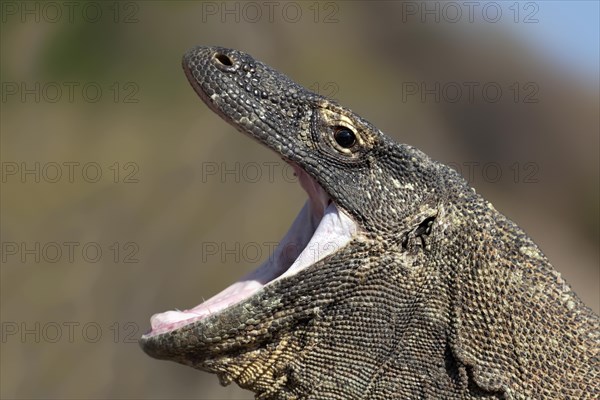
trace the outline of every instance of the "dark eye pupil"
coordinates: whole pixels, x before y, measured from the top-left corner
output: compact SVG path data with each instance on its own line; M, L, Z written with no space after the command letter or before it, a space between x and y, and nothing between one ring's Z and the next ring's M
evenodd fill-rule
M334 137L337 143L344 148L349 148L353 146L356 142L356 138L353 132L347 128L340 128L335 132Z

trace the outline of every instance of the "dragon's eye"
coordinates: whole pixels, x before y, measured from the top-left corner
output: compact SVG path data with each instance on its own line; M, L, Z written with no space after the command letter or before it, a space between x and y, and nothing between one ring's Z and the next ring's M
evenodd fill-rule
M345 127L339 127L335 128L334 137L336 141L341 147L346 148L350 148L354 146L356 142L356 137L353 131Z

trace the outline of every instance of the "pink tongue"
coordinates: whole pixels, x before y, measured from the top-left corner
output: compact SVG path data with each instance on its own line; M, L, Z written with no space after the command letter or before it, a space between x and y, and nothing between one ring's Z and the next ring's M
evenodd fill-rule
M233 284L215 296L189 310L177 311L168 311L163 313L155 314L151 317L151 326L153 331L162 331L171 330L176 327L184 325L193 321L201 319L215 312L226 308L242 300L264 286L258 281L251 280L249 281L239 281Z

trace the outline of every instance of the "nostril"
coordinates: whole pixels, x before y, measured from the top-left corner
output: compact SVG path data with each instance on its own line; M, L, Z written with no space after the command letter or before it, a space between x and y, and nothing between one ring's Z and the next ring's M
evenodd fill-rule
M226 55L221 53L216 53L214 56L215 59L221 64L228 67L233 65L233 61Z

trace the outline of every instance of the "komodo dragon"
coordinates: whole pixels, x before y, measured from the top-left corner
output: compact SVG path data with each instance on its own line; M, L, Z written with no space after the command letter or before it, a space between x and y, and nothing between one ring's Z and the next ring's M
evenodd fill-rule
M434 161L416 148L394 142L370 123L335 102L311 92L243 52L217 47L196 47L183 56L183 68L192 86L207 106L239 130L272 149L293 167L309 198L271 258L252 273L193 309L155 314L151 320L152 330L141 338L141 347L152 357L174 361L217 374L224 385L233 382L256 393L256 399L600 399L600 318L584 305L534 243L517 225L510 221L479 195L452 169Z

